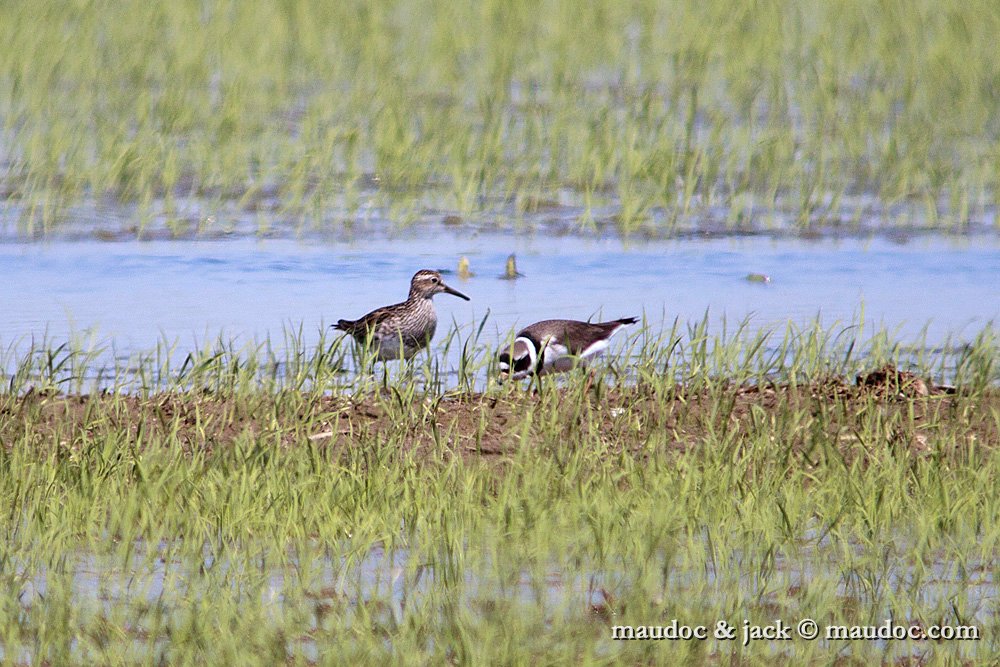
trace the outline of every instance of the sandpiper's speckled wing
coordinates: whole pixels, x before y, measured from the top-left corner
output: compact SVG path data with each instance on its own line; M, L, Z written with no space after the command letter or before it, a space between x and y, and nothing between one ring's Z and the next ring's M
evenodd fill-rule
M360 343L364 343L369 337L379 345L381 358L396 358L400 356L409 356L426 346L433 337L436 327L436 317L429 301L417 300L387 306L377 309L354 321L340 320L335 327L346 332Z
M393 313L399 309L403 304L396 304L375 309L357 320L352 320L341 319L334 325L336 329L343 331L358 339L362 340L371 333L380 334L380 329L385 328L382 325L392 317Z
M387 316L381 317L375 326L375 334L381 341L392 340L402 340L405 348L410 351L426 346L433 337L436 329L437 318L429 300L412 302L409 307L396 309Z

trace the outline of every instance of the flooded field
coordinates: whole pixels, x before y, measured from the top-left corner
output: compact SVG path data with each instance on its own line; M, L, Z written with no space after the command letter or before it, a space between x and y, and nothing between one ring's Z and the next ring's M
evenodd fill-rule
M995 235L801 239L787 236L710 236L636 242L576 235L520 235L428 229L357 239L80 240L0 243L0 258L13 288L0 294L7 392L0 394L0 500L9 506L2 549L0 656L13 664L109 662L144 663L386 661L478 663L547 659L598 663L822 662L918 664L988 661L999 654L1000 505L988 490L1000 474L1000 365L995 334L1000 245ZM413 270L437 267L473 301L437 297L442 326L429 356L383 376L356 371L328 323L402 298ZM516 327L546 317L608 318L635 314L644 318L592 377L576 373L537 386L492 383L491 356ZM720 621L737 628L737 639L615 641L625 629L715 628ZM824 634L814 639L740 641L744 627L815 622ZM966 634L950 642L879 637L881 628ZM868 628L874 639L852 640L827 634L840 628ZM511 252L523 277L500 279ZM474 275L459 275L462 256Z
M0 576L0 661L5 664L292 665L363 664L892 665L1000 665L1000 228L998 150L1000 5L993 0L834 2L436 0L154 3L129 1L0 3ZM633 316L642 321L618 336L602 363L541 381L497 382L496 350L520 327L543 318L609 319ZM404 299L411 275L434 268L472 301L437 296L438 336L412 363L371 364L328 325ZM522 276L500 280L512 255Z
M450 372L458 365L458 345L444 351L445 332L454 325L467 336L486 320L479 342L494 348L517 328L546 317L593 319L639 316L653 333L707 319L708 333L734 332L743 321L750 331L783 331L789 324L803 329L818 321L827 327L865 325L853 335L867 336L886 328L901 342L930 349L966 344L1000 315L1000 241L996 236L802 240L789 238L733 237L634 243L569 237L481 234L470 237L431 231L396 238L335 243L242 239L207 241L98 242L66 241L0 245L0 258L10 288L0 293L0 343L11 355L39 341L77 340L108 348L101 356L106 365L165 343L179 359L221 338L241 345L270 340L281 347L285 331L301 331L304 345L315 345L326 327L339 318L356 318L375 307L404 300L411 274L422 267L451 271L447 279L473 298L469 303L441 295L434 300L442 323L435 351ZM522 279L500 280L509 253L516 253ZM461 257L468 257L473 276L465 279L454 273Z
M892 229L915 224L949 232L996 224L998 60L991 58L1000 12L990 0L922 0L876 4L687 2L679 0L592 3L505 1L466 3L408 0L368 7L311 0L246 7L214 0L201 4L47 4L40 8L13 3L0 6L0 124L0 199L23 235L45 235L74 224L80 204L109 200L135 207L129 227L222 233L230 227L226 207L264 216L257 231L267 233L274 212L293 228L337 233L365 214L365 190L378 189L377 205L402 226L425 217L429 205L462 226L486 214L492 227L525 213L567 206L576 211L574 225L654 233L706 222L735 231L769 223L807 231L827 225Z
M616 390L603 374L593 383L435 396L402 381L385 391L339 396L261 387L250 377L216 390L131 397L113 394L73 396L33 391L0 397L1 496L10 508L0 555L8 565L0 578L7 620L0 633L5 658L17 662L224 661L253 655L302 664L408 655L432 661L524 660L540 652L556 660L585 651L593 660L670 663L679 656L711 662L725 656L819 661L834 653L856 660L974 660L997 654L996 573L999 505L988 489L997 474L1000 395L984 374L978 383L942 387L887 368L850 380L828 375L793 384L738 384L694 374L682 385L659 376L653 363L637 386ZM806 618L828 626L962 627L976 636L953 642L816 640L656 643L611 641L613 626L774 623L777 618L792 626ZM979 365L995 363L995 351L985 346L972 355ZM204 371L239 379L241 368Z

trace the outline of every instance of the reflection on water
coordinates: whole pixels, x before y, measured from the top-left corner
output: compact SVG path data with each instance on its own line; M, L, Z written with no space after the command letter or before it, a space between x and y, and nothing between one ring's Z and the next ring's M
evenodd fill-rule
M435 300L443 332L452 322L471 327L489 313L483 341L491 345L517 327L548 317L593 318L644 315L652 329L699 320L708 312L713 331L748 317L755 329L807 323L819 316L824 324L854 321L863 312L867 324L887 326L903 341L915 339L926 326L927 345L943 344L950 334L965 341L1000 314L1000 239L994 236L959 239L922 236L903 244L888 240L808 240L747 237L658 241L629 246L620 241L541 236L519 239L491 233L464 237L414 234L404 238L338 243L255 240L120 242L73 241L0 245L7 286L0 294L0 345L18 348L44 338L58 342L87 331L112 344L118 356L147 350L166 340L185 353L220 335L243 342L282 338L282 330L302 327L307 343L317 341L320 329L341 318L355 318L375 307L404 299L411 274L419 268L457 269L460 257L468 256L474 277L464 280L454 273L448 279L473 299L469 303L440 294ZM500 281L508 254L515 252L523 279ZM752 274L764 274L771 280L747 279Z

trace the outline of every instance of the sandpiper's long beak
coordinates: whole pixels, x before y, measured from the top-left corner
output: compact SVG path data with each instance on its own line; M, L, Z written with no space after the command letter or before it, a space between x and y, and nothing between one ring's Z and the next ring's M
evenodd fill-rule
M469 297L445 284L442 281L441 287L444 292L458 297L463 299L467 301L471 300Z

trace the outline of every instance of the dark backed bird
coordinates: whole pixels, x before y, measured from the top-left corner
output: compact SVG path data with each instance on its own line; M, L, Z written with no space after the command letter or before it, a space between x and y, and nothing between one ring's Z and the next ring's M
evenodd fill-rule
M518 332L510 348L500 353L498 359L501 376L517 380L528 376L567 371L578 363L584 365L607 350L611 337L626 326L637 323L638 318L630 317L607 322L595 323L561 319L539 321L526 327Z
M357 320L340 319L333 327L350 335L361 345L371 345L377 360L410 359L420 350L428 346L436 331L437 317L432 300L433 296L440 293L447 293L469 301L467 296L445 284L439 272L425 269L416 272L411 280L408 298L403 302L375 309Z

